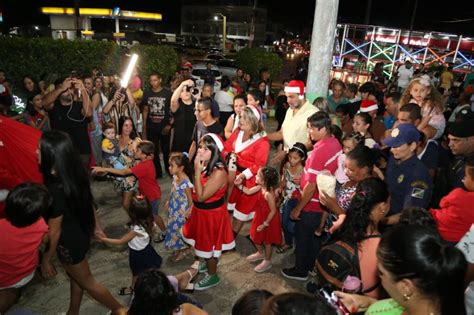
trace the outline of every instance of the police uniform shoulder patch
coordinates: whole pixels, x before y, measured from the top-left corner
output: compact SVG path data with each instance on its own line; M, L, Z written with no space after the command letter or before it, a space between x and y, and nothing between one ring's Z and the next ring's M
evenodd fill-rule
M421 199L423 199L425 194L425 189L414 187L411 193L411 197Z

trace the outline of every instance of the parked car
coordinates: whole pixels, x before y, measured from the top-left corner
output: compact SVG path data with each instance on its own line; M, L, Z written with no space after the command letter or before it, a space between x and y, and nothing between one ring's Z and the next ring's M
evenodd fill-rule
M214 61L218 61L226 58L221 54L219 53L207 53L204 58L205 60Z
M199 63L193 65L193 69L191 73L192 77L195 82L196 86L201 90L204 84L204 79L205 71L207 67L206 63ZM218 67L213 65L211 68L215 78L214 89L214 91L219 91L220 89L221 84L222 74Z
M235 64L234 60L230 59L223 59L216 62L216 66L218 67L221 72L223 76L225 75L232 79L232 78L236 76L237 67Z

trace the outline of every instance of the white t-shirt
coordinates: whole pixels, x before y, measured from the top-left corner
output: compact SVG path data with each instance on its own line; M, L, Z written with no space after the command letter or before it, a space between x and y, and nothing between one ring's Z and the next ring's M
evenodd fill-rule
M456 246L459 249L465 254L466 260L470 263L474 263L474 223L468 232L464 235ZM470 315L474 314L474 282L471 282L466 290L465 295L465 302L467 314Z
M402 88L406 88L408 85L410 81L413 76L414 70L413 66L409 69L406 68L405 65L403 65L399 67L398 72L398 87Z
M150 241L150 237L149 235L143 227L138 225L131 225L130 228L131 230L140 234L142 236L137 236L128 242L128 246L132 249L137 250L137 251L142 250L148 245Z
M215 95L214 99L218 104L220 113L221 112L232 112L233 110L233 96L228 92L220 90Z

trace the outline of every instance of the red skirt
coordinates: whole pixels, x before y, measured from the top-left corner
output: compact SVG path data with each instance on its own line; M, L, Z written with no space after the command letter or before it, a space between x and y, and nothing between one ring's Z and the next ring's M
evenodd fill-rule
M249 195L244 194L240 189L234 186L232 190L231 196L229 198L229 204L235 203L235 206L233 208L233 217L241 221L249 221L253 219L255 212L255 208L257 201L258 197L258 193L253 194Z
M193 207L191 215L183 226L182 231L183 240L187 243L194 247L196 256L203 258L221 257L222 251L229 250L235 248L235 243L230 220L225 204L216 209L205 210Z
M253 242L258 245L267 244L281 245L283 241L282 240L282 231L280 214L278 208L268 227L265 228L260 232L257 231L257 227L261 225L267 218L270 211L268 207L261 207L255 212L255 216L252 222L250 230L250 236Z

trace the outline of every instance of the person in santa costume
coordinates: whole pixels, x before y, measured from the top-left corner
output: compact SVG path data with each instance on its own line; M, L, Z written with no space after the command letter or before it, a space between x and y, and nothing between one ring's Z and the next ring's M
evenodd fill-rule
M275 132L268 134L268 139L272 141L283 141L283 148L276 152L271 162L272 164L276 165L282 162L291 147L298 142L305 144L309 150L311 146L306 129L307 120L310 116L319 111L317 107L311 104L305 97L305 87L304 82L297 80L291 80L284 89L289 107L286 113L281 129Z
M217 134L208 133L201 138L194 165L195 172L194 187L192 194L193 206L190 216L182 229L183 240L194 247L195 255L206 260L206 264L199 267L199 272L207 272L206 276L194 285L194 290L205 290L217 285L221 282L217 272L217 267L218 259L221 255L222 251L234 249L235 245L234 238L232 232L230 220L225 203L225 197L227 189L227 170L221 154L224 146L221 138Z
M229 165L229 169L237 171L232 192L228 201L228 209L233 211L233 217L232 228L235 236L239 233L244 223L253 219L255 211L255 206L258 198L257 194L251 195L244 194L238 187L242 185L247 188L255 186L256 177L258 170L266 165L270 147L261 119L261 115L260 110L252 106L246 106L242 111L237 128L226 142L224 148L224 153L228 155Z

